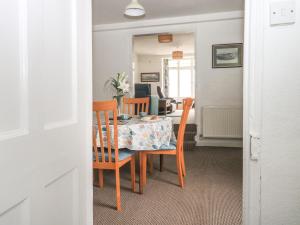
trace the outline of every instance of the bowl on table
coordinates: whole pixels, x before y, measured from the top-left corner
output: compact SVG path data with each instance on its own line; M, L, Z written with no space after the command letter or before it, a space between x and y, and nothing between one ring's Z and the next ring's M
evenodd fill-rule
M118 120L129 120L131 117L127 114L122 114L118 116Z
M149 114L146 112L140 112L139 114L141 118L147 116Z

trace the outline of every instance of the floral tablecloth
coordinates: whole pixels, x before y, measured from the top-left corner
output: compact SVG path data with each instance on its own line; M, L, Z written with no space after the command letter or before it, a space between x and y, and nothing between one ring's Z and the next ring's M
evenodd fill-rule
M126 148L132 150L155 150L159 149L163 146L167 146L171 143L169 141L176 142L176 139L174 134L173 129L172 119L168 117L162 117L157 121L145 122L138 118L133 118L123 125L118 125L118 145L119 149ZM106 128L102 124L103 138L105 146L107 146ZM110 125L111 139L111 143L113 147L114 142L113 137L113 127L114 126ZM99 132L97 132L97 143L100 148Z

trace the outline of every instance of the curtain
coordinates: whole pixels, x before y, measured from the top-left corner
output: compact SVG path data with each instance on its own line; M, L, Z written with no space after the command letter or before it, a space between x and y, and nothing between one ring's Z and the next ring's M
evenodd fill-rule
M163 62L164 69L163 67L164 73L164 94L167 96L165 97L169 97L169 77L168 62L169 60L168 59L164 59Z

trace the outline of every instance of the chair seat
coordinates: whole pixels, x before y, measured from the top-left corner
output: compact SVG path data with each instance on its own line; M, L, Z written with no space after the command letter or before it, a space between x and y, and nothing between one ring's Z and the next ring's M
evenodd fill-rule
M118 160L121 161L126 159L130 157L135 154L135 151L132 151L128 149L119 149ZM105 161L107 162L109 160L108 155L108 153L106 149L105 152ZM112 150L112 161L115 162L115 152L116 151ZM102 157L101 150L99 151L98 152L99 161L102 161ZM93 157L94 161L95 159L95 154Z
M159 150L176 150L176 142L172 142L172 140L169 145L164 145L160 146Z

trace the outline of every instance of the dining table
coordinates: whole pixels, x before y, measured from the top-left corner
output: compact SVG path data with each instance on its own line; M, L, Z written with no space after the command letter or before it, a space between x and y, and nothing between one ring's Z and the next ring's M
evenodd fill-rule
M143 117L135 116L127 120L118 120L118 149L127 149L141 153L142 151L151 150L155 150L164 149L168 147L171 143L176 143L176 138L173 129L173 123L172 118L164 116L160 116L153 120L144 120ZM106 126L103 123L102 127L102 131L104 146L107 146ZM114 147L114 135L111 135L110 142L113 149ZM113 134L114 132L114 128L111 120L110 129L110 133ZM141 156L140 158L140 181L142 174L141 175L142 167ZM100 147L99 134L97 134L98 143L98 147Z
M164 146L169 146L170 142L176 141L176 139L173 130L173 125L172 118L163 116L161 116L156 119L151 121L146 121L139 117L133 117L127 120L118 120L118 149L127 149L135 151L152 150L156 150L164 148ZM104 145L107 146L107 142L106 129L105 125L102 125L102 130ZM111 145L114 149L114 135L111 135ZM114 130L113 124L110 124L110 133L113 134ZM97 134L98 143L98 147L100 147L99 135Z

